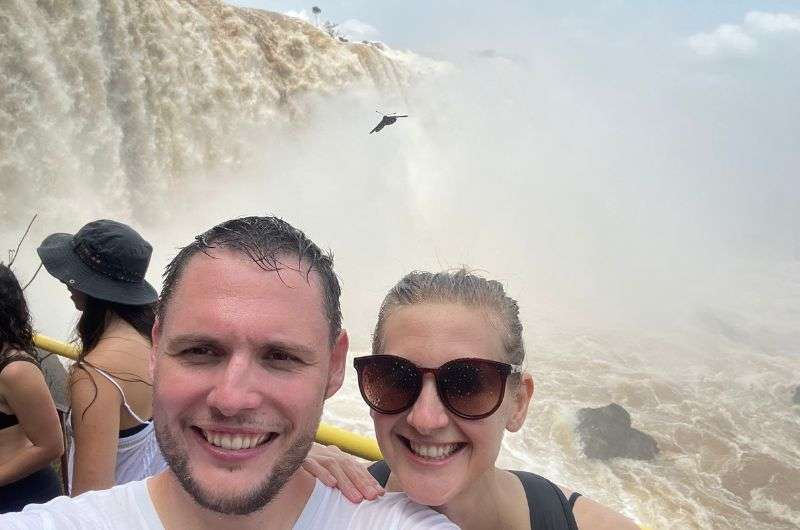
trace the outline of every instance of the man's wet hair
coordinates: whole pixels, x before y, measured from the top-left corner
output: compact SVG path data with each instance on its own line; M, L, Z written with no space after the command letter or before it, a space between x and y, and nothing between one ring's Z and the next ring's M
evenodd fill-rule
M520 365L525 359L525 350L522 335L523 329L519 316L518 302L506 294L504 287L500 282L486 279L462 268L454 271L437 272L415 271L407 274L388 292L382 303L373 336L372 349L373 354L383 353L384 329L387 318L399 307L430 303L451 303L485 310L491 323L497 326L509 362Z
M226 221L195 237L193 242L180 250L176 256L167 266L163 275L163 285L156 314L163 323L172 297L190 259L200 252L214 258L209 251L213 249L228 249L245 255L263 270L280 274L281 270L292 270L304 273L308 282L310 273L315 272L319 275L322 290L325 316L329 323L330 343L334 344L341 331L342 317L340 303L341 287L333 268L333 255L330 251L324 252L300 230L280 218L269 216L251 216ZM296 258L296 262L285 258Z

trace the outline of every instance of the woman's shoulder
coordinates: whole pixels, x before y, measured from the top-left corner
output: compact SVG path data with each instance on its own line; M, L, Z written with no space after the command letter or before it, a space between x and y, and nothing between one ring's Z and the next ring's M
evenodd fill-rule
M81 363L75 364L70 371L70 379L72 387L86 385L90 388L92 397L98 389L109 392L119 393L119 385L125 386L133 381L149 382L148 366L150 351L150 342L125 322L125 325L114 325L108 327L93 349L85 354Z
M128 361L136 362L148 358L151 346L150 341L137 332L133 327L125 323L125 325L117 325L111 326L105 331L92 350L87 353L84 358L96 366L108 370L116 370L120 365L124 367Z
M591 530L639 530L639 526L633 521L627 517L585 496L581 496L579 500L581 502L576 502L573 511L579 528Z
M6 356L0 364L0 394L4 395L10 391L15 391L23 387L27 387L36 388L45 381L37 360L28 353L22 352L20 354L13 357Z
M568 488L559 485L543 477L530 472L512 471L512 473L518 476L526 491L530 505L542 504L542 498L549 497L554 501L558 499L560 503L553 503L551 508L557 511L561 507L565 512L569 510L574 518L578 528L592 530L638 530L638 526L631 520L617 512L603 505Z
M39 370L39 361L32 355L25 351L12 348L9 348L2 352L2 356L0 356L0 375L8 371L17 371L21 370L25 371L32 368Z
M531 527L539 529L558 530L576 530L578 527L576 523L572 508L572 504L566 497L561 488L550 480L540 475L525 471L512 471L507 472L518 480L524 493L524 498L527 502L526 511Z

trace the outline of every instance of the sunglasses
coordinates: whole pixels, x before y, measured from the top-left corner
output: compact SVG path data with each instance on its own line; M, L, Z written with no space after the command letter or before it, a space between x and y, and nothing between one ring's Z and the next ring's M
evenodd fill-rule
M493 414L501 405L504 397L507 378L512 374L522 373L522 366L478 358L462 358L449 361L437 368L423 368L406 359L397 356L381 354L358 357L353 360L357 372L360 391L367 404L375 411L385 414L396 414L411 408L421 393L424 373L432 373L435 378L438 395L443 405L455 415L465 419L481 419Z

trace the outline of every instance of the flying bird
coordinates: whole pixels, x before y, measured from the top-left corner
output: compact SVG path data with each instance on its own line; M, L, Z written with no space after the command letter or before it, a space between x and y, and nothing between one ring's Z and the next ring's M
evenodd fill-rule
M387 114L383 114L377 111L375 111L382 115L382 120L371 130L369 134L381 131L385 126L393 124L400 118L408 117L408 115L398 115L394 113Z

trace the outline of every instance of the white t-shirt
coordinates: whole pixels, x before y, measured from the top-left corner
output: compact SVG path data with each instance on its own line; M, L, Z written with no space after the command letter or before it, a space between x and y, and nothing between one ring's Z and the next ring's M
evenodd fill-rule
M7 530L164 530L147 489L146 479L119 485L107 490L89 492L74 498L62 496L40 505L29 505L21 512L0 515L0 529ZM457 526L440 514L429 508L415 503L402 493L387 493L376 501L367 501L357 504L351 503L336 489L328 487L318 481L303 511L294 526L294 530L420 530L424 529L441 530L458 530Z
M459 528L443 515L426 506L419 505L410 500L405 493L386 493L375 501L363 501L357 504L350 502L338 489L329 487L317 480L315 487L303 511L293 527L294 530L316 530L321 529L346 530L419 530L423 529L446 530L455 530Z

